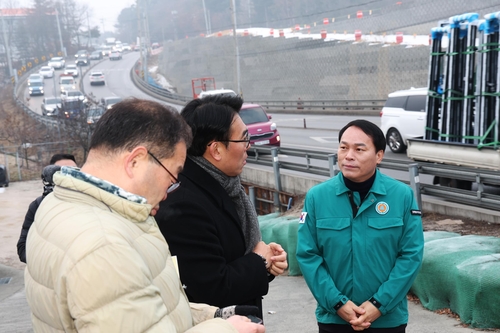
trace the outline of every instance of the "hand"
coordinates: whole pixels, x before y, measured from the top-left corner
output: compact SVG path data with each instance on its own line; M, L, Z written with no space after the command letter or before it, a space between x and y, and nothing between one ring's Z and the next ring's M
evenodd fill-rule
M265 333L265 326L261 324L252 323L250 319L246 317L245 317L237 315L231 317L226 321L228 322L234 326L236 330L240 333Z
M277 276L283 273L286 268L288 267L287 260L287 254L281 246L282 245L276 244L278 243L270 242L269 246L273 253L273 255L270 260L271 260L271 265L268 270L269 272L275 276Z
M337 314L344 320L349 323L352 321L357 319L366 312L363 308L356 306L356 304L349 300L349 301L340 308L337 310Z
M260 255L265 258L268 264L267 263L266 270L267 268L268 270L272 263L271 259L273 255L273 251L272 251L271 247L262 241L261 241L254 247L253 252Z
M373 322L381 316L380 310L374 306L370 301L366 301L358 308L364 309L365 313L359 316L355 319L350 321L349 322L354 330L359 331L363 330L371 326L372 321Z

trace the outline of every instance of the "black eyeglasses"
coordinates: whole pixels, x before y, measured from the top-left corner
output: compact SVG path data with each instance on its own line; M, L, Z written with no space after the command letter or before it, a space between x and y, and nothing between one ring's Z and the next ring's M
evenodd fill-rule
M178 189L181 184L181 182L164 166L153 154L148 151L148 154L159 164L167 171L167 173L176 181L171 183L167 190L167 193L171 193Z
M207 146L210 146L213 142L217 141L222 142L237 142L235 143L242 142L246 142L246 144L245 148L248 148L250 145L250 138L248 134L248 132L246 135L246 139L240 140L216 140L208 144Z

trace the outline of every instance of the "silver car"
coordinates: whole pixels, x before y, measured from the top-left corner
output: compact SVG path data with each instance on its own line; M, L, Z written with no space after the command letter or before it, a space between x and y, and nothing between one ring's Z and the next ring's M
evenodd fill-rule
M42 113L45 116L57 116L58 114L58 109L61 108L61 98L52 96L48 97L45 97L41 105Z

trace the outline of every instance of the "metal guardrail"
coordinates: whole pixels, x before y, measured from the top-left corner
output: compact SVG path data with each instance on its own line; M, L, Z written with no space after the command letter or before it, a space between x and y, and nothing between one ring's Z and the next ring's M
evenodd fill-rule
M246 102L258 104L268 110L289 110L308 111L306 110L325 111L380 111L386 102L385 100L299 100L301 99L293 101L246 101Z
M131 79L135 86L145 93L152 96L164 101L174 104L180 105L184 105L193 98L172 93L166 89L160 88L152 85L148 83L142 79L138 76L135 70L136 65L130 70L130 75Z
M294 110L299 112L306 111L347 111L366 111L373 113L381 110L386 101L384 100L299 100L292 101L252 101L244 100L247 103L259 104L267 110L271 110L275 111L282 110L290 111ZM138 76L135 70L136 65L130 70L130 76L132 81L139 89L148 94L167 102L179 105L184 105L192 99L191 97L179 95L171 92L167 90L150 84Z
M409 180L401 179L399 180L412 186L421 207L421 194L431 195L454 202L496 210L500 210L500 195L485 193L485 186L500 186L500 174L495 171L485 170L463 167L455 167L441 164L425 162L409 162L393 159L384 159L379 166L379 168L409 172ZM330 177L338 173L337 160L337 155L333 153L281 147L277 148L258 146L252 146L249 150L248 163L270 166L274 167L274 171L278 174L275 179L279 178L279 169L283 169ZM430 184L425 184L418 181L420 174L464 180L477 183L477 190L468 190ZM300 158L297 162L282 161L277 154L281 154ZM276 180L277 186L276 190L281 191L281 184ZM329 161L327 166L324 162Z

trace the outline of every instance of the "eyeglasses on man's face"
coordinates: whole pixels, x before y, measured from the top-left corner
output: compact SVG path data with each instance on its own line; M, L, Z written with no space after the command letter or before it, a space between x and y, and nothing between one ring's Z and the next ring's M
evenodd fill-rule
M250 145L250 137L248 131L245 136L245 139L237 140L215 140L208 144L207 146L210 146L213 142L217 141L222 142L233 142L238 143L243 142L241 143L246 143L245 148L248 148Z
M160 162L153 154L148 151L148 153L158 164L164 168L167 172L167 173L176 181L171 183L167 190L167 193L171 193L178 189L181 184L179 180Z

